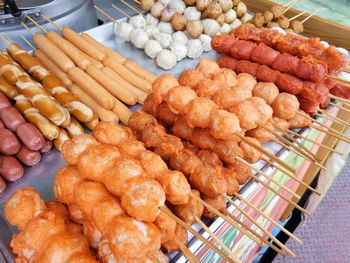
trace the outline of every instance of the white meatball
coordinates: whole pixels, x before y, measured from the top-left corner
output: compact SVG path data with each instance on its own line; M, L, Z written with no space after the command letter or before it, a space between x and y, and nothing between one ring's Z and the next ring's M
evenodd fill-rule
M157 1L164 4L164 5L168 5L171 0L159 0Z
M134 16L130 18L129 23L130 24L135 28L142 28L146 25L146 21L144 17L140 14L135 16Z
M197 8L193 6L189 6L191 7L187 7L184 11L184 14L182 14L186 17L187 21L194 20L200 20L201 16L201 12L196 9Z
M186 57L187 53L187 48L184 44L176 42L175 42L170 46L170 50L176 55L177 59L177 61L179 61Z
M155 36L155 40L156 40L160 43L163 48L168 48L172 42L172 36L169 34L163 33L159 33Z
M203 26L204 30L204 33L211 36L217 34L220 30L220 25L215 20L211 19L205 19L203 20L202 21Z
M176 55L172 52L168 50L163 50L159 52L156 59L156 62L159 67L163 69L168 70L172 68L176 65L177 61Z
M235 21L230 24L230 25L232 29L233 30L237 28L241 25L242 25L242 23L238 18L234 20Z
M197 38L201 41L203 48L204 52L207 52L211 50L212 49L211 44L211 42L212 38L210 36L205 34L201 34L199 38Z
M160 32L168 34L172 34L174 31L172 27L171 23L163 22L161 22L158 24L158 28Z
M152 25L157 26L159 22L159 20L153 16L152 15L151 13L148 13L145 18L146 24L147 25Z
M280 27L272 27L271 29L278 31L284 35L286 35L287 34L285 30Z
M234 21L237 17L236 11L232 9L229 10L229 11L224 14L225 23L231 24L230 23L234 22Z
M115 34L119 35L120 37L126 41L130 41L130 34L132 30L133 32L134 27L128 23L126 22L122 22L119 24L114 24L114 30Z
M146 27L144 29L147 34L150 40L151 39L155 39L155 37L159 32L159 28L158 30L157 26L153 25L146 25Z
M156 58L156 57L158 54L162 49L162 48L159 42L155 40L148 40L146 44L144 50L147 56L151 57L152 59Z
M143 29L139 28L135 29L130 33L130 40L134 45L136 47L140 49L142 49L144 48L146 43L149 39L147 34Z
M189 39L187 35L182 31L178 31L174 33L173 32L172 37L174 42L182 43L182 44L186 45Z
M231 31L232 30L230 25L226 23L223 23L225 24L221 27L220 32L220 34L229 34Z
M184 10L185 10L186 6L185 2L181 0L173 0L168 3L168 7L175 10L175 12L182 14L183 14Z
M248 13L247 13L242 17L240 19L243 24L245 24L246 23L253 18L253 15L252 15Z
M197 58L203 53L203 49L201 41L197 39L192 39L190 40L189 40L186 46L188 50L187 55L190 58Z

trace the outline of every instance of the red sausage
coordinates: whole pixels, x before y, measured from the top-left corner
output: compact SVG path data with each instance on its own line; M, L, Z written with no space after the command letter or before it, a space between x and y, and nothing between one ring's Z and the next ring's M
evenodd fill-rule
M9 130L4 128L0 129L0 153L7 155L13 155L17 153L19 151L20 147L20 143L16 136Z
M26 122L25 120L17 108L11 106L2 110L0 113L0 118L6 127L7 128L12 131L15 132L20 124L22 124Z
M4 156L6 155L2 156L2 165L0 169L0 175L1 175L8 181L15 181L19 179L23 176L24 172L24 168L23 167L15 157L11 156Z
M45 144L40 150L41 153L47 153L52 150L53 145L52 141L47 140L45 143Z
M25 123L20 125L17 129L17 135L26 147L33 151L37 151L41 149L45 144L45 140L43 136L40 132L33 124L29 123Z
M5 191L6 187L6 183L2 177L0 177L0 195Z
M0 121L0 129L4 128L5 127L1 120Z
M18 160L22 162L25 165L29 166L33 166L39 163L41 159L41 155L39 151L33 151L29 149L24 145L22 145L20 150L17 154L16 156Z
M11 106L11 104L7 97L1 92L0 93L0 113L2 110L3 109Z

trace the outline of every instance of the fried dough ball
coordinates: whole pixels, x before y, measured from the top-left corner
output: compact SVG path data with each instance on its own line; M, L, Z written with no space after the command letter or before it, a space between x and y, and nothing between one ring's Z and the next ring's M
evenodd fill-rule
M103 237L101 232L100 232L92 221L86 219L83 224L83 232L85 237L92 248L97 249L100 242L102 241Z
M249 100L247 100L240 103L238 103L233 107L229 111L237 115L239 119L239 123L243 129L248 130L249 130L253 129L257 127L257 123L259 120L259 114L257 110L255 105Z
M77 223L71 222L73 221L68 221L66 224L66 228L68 233L73 234L81 234L82 236L83 232L83 228L82 225L81 225Z
M200 98L196 98L189 103L186 108L186 118L190 127L194 128L195 127L207 128L210 124L211 116L218 110L218 106L211 100L207 98L202 98L198 97Z
M188 182L185 176L179 171L169 171L169 172L165 174L158 179L159 183L161 184L166 195L166 200L170 202L170 203L174 205L185 204L187 203L189 198L189 194L191 190L191 187Z
M181 243L186 244L188 240L188 235L187 230L180 225L181 224L176 224L175 235L175 236ZM177 251L180 249L178 245L178 242L175 241L175 238L172 238L172 239L165 242L162 242L162 250L166 252L166 253L170 253L176 251Z
M204 76L202 72L196 69L189 69L185 70L180 74L178 78L179 82L180 85L185 86L192 88L196 88L199 83L204 79Z
M276 21L282 29L288 29L290 25L289 19L286 17L282 15L282 16L277 19Z
M271 123L276 126L283 130L289 129L289 122L286 120L279 118L275 116L273 116L271 120Z
M221 212L225 212L226 210L226 203L223 197L221 196L209 197L205 195L201 195L202 200L210 205L216 209ZM206 207L204 207L203 215L206 217L213 218L214 218L218 215Z
M66 221L68 221L68 218L69 214L66 206L58 201L59 200L54 199L50 199L46 204L47 210L53 212L60 216Z
M196 70L198 70L202 73L205 78L212 78L216 75L220 73L220 68L216 62L211 60L207 58L201 58L199 62L196 67Z
M217 169L209 167L205 167L204 166L197 168L194 173L190 176L189 180L190 180L192 186L196 189L208 196L213 197L223 193L226 193L227 189L227 187L225 179Z
M149 148L150 147L155 147L164 141L164 137L166 133L164 127L160 125L149 125L144 128L140 137L143 142L145 142L145 147Z
M160 211L160 212L157 216L154 223L156 224L159 229L161 233L161 242L162 244L172 239L172 237L175 233L176 229L176 221L175 221L166 214L164 212Z
M175 87L179 86L179 83L176 78L172 75L168 73L165 73L156 79L152 84L152 88L155 99L158 103L159 104L163 101L163 97L168 93L168 91Z
M190 20L192 21L188 21L186 27L186 31L189 36L193 38L198 38L203 32L203 26L200 20Z
M311 120L307 118L305 118L309 116L305 113L305 112L299 109L298 112L303 115L306 117L304 117L298 114L295 115L292 119L288 120L289 126L290 129L294 129L303 128L308 126L311 124Z
M193 100L197 97L196 93L191 88L183 86L179 86L174 88L169 91L165 99L171 111L175 114L181 114L185 113L186 109L186 106Z
M83 213L85 217L86 216L91 218L94 207L98 205L99 202L106 198L110 196L110 193L108 192L103 184L96 182L86 181L88 182L84 182L78 186L75 190L75 198L76 204Z
M165 194L163 190L161 185L156 181L150 178L146 177L136 177L129 180L123 187L121 199L121 204L123 208L129 215L138 220L148 222L153 222L158 214L160 206L164 205L166 199Z
M68 205L69 217L69 219L79 224L83 224L84 218L84 216L82 210L76 205Z
M215 1L211 1L209 5L207 6L208 16L210 18L215 19L222 14L222 9L219 3Z
M235 72L229 69L221 68L220 71L215 74L212 79L220 82L225 88L229 88L232 89L238 85L238 81Z
M221 169L221 173L222 173L226 181L227 187L227 194L230 196L234 195L239 189L239 184L236 178L237 176L236 172L233 170L227 169L226 167L222 167Z
M155 125L157 124L157 120L152 115L154 114L149 113L146 111L138 110L140 111L137 111L130 116L128 123L128 127L135 133L137 137L141 135L142 130L147 126L153 124L151 125ZM153 101L154 102L151 98L149 101L151 102Z
M126 154L130 157L134 158L138 158L141 153L147 150L145 148L143 143L137 140L133 139L129 139L124 143L118 146L121 152Z
M194 144L200 148L205 149L209 149L209 150L214 148L217 140L212 136L210 130L208 129L201 129L196 128L193 132L192 141Z
M39 192L32 188L24 188L16 191L6 202L4 206L4 214L6 218L10 224L17 227L21 232L29 222L34 218L46 210L46 206Z
M117 124L111 122L101 121L96 125L96 126L93 131L93 135L100 143L112 145L116 146L124 142L128 139L128 135L122 127Z
M131 217L124 215L120 215L115 218L109 228L108 236L109 244L110 248L115 255L117 257L121 258L125 260L131 260L144 258L148 257L145 255L150 251L160 248L160 244L161 235L159 230L154 224L141 222L136 220Z
M239 184L241 185L245 183L250 177L250 176L252 173L251 168L247 165L237 160L234 161L227 165L227 168L236 172L236 178Z
M155 3L155 1L153 0L141 0L140 2L140 6L143 10L148 11L150 11L152 7Z
M258 113L259 122L263 123L264 124L266 123L272 118L273 112L272 108L261 98L259 97L252 97L250 100L256 108Z
M148 175L149 176L156 179L160 177L168 171L168 169L166 163L162 160L160 156L150 151L146 150L140 154L139 160L142 166Z
M183 142L184 149L188 150L195 154L197 154L200 150L200 148L194 145L192 142L188 141L183 141L182 144Z
M168 161L171 157L180 152L184 149L183 145L180 138L177 137L172 135L167 134L166 133L164 142L163 142L157 146L154 152L155 153L159 155L163 160Z
M239 88L243 87L252 91L257 83L256 79L251 75L247 73L241 73L237 75L238 85Z
M297 111L299 110L300 104L296 96L293 95L288 93L282 92L284 93L279 93L279 94L271 105L272 108L274 112L274 115L282 119L288 120L293 118L296 114Z
M199 97L204 97L211 98L217 91L221 90L220 82L209 79L203 78L198 84L195 89L196 89L196 92Z
M185 117L183 116L181 116L176 118L174 125L172 129L172 132L177 136L184 139L191 140L194 129L190 127Z
M173 207L173 212L180 218L188 225L192 225L195 221L196 217L200 218L203 212L204 208L204 206L198 201L192 197L190 196L188 203L183 205L178 205ZM191 189L191 194L198 196L196 197L200 197L200 193L196 190Z
M259 97L265 100L265 102L269 105L273 104L272 103L278 95L279 94L279 90L277 86L274 83L270 82L258 82L254 87L253 91L253 96L258 97Z
M186 29L187 21L186 17L185 16L178 13L176 13L172 18L171 22L172 26L173 29L177 31L182 31Z
M229 112L225 110L217 110L212 116L210 124L210 131L213 136L218 139L228 139L234 135L234 134L239 132L242 130L241 129L238 117L236 115Z
M261 143L269 142L270 141L275 138L275 136L263 127L260 126L256 128L248 131L246 133L247 136L252 137L256 139ZM273 130L275 129L273 125L272 126L271 121L269 121L264 125Z
M244 101L250 98L251 98L251 92L247 89L239 89L237 88L232 90L230 89L224 89L217 91L215 95L211 99L218 105L220 109L228 110L236 104Z
M176 115L173 113L171 111L167 105L166 103L163 103L159 105L159 109L158 116L162 123L163 124L167 126L173 126L176 118Z
M217 140L217 141L214 148L213 149L214 151L224 162L229 163L233 162L236 160L236 156L243 157L243 152L238 143L236 140Z
M127 183L127 181L133 178L142 176L145 172L142 167L140 162L136 159L132 159L125 157L115 163L115 165L106 171L103 178L103 182L107 189L113 194L121 198L122 193L122 189L123 185Z
M187 149L184 149L184 150L176 154L171 156L170 160L170 164L173 169L179 170L183 172L186 176L190 176L198 167L202 166L202 163L195 153Z
M223 165L218 155L212 151L206 150L200 150L197 154L197 155L202 162L204 166L209 167L220 167Z
M197 0L196 3L196 7L198 11L204 11L209 5L211 1L212 0Z
M261 152L249 144L243 141L240 142L240 147L243 151L243 158L249 163L255 163L259 161L261 157ZM250 137L245 137L250 143L254 143L252 144L259 146L257 147L262 147L260 143L257 139Z
M61 202L67 205L73 205L75 202L75 198L74 194L75 190L79 185L85 181L84 179L79 173L77 168L72 166L66 166L63 168L59 169L59 170L55 177L53 189L55 197Z
M273 14L275 19L276 19L283 15L284 11L285 11L285 7L284 7L280 5L274 5L273 7L272 5L271 11Z
M63 143L61 154L62 153L64 158L67 162L68 164L72 165L76 165L80 154L88 148L88 146L93 145L97 145L99 144L94 137L90 134L83 134L66 141L65 141L64 145Z

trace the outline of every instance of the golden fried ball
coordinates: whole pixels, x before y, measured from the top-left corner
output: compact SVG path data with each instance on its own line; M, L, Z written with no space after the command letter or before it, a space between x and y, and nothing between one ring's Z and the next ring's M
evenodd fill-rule
M198 20L192 20L188 22L186 28L186 32L193 38L198 38L203 32L203 24Z
M150 11L155 2L154 0L141 0L140 2L140 6L143 10L148 11Z
M276 19L283 15L284 11L285 11L285 7L284 7L280 5L276 5L271 8L271 12L273 13L275 19Z
M198 11L202 11L206 10L208 6L211 2L211 0L197 0L196 3L196 7Z
M185 16L178 13L176 13L172 18L171 23L174 30L178 31L182 31L186 29L187 21L186 17Z
M263 26L265 23L265 19L263 14L259 12L255 14L252 20L252 22L255 26L259 28Z
M302 33L304 30L303 24L298 20L292 20L290 23L290 28L293 29L294 32L298 34L298 33Z
M290 24L290 22L288 18L282 15L282 16L277 19L276 21L279 25L281 28L285 29L289 28Z
M265 22L265 24L267 24L271 22L273 20L274 16L272 12L268 10L266 10L263 14Z
M214 19L215 19L220 15L222 14L222 9L219 3L215 1L211 1L211 2L208 6L207 8L208 12L208 17Z
M123 127L111 122L104 121L100 121L96 126L93 131L93 135L100 143L112 145L116 146L124 142L128 139L128 135L126 131L123 128Z

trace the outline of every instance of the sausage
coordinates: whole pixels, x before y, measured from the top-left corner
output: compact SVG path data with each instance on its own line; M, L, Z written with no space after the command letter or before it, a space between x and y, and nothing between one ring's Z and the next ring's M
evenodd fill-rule
M68 72L68 70L75 67L74 62L69 58L55 45L47 38L44 35L40 34L36 34L33 38L34 43L51 59L54 63L58 65L59 68L65 72Z
M62 36L78 48L83 52L93 58L99 61L103 61L106 57L104 53L97 49L87 41L78 34L78 33L66 26L62 29Z
M5 128L5 127L1 120L0 121L0 129Z
M123 124L127 126L128 121L131 115L132 115L132 111L126 106L117 99L115 99L115 105L112 111L117 114L119 118L122 122Z
M1 76L0 77L0 91L6 95L7 97L11 99L18 95L18 91L16 87L15 86L10 84ZM1 108L1 102L0 103L0 110ZM0 100L1 101L1 98Z
M17 135L24 145L28 148L33 151L37 151L41 149L45 144L45 140L43 136L40 132L33 124L29 123L25 123L20 125L17 129Z
M53 146L53 145L52 141L48 140L46 140L45 144L40 150L41 153L46 153L50 152Z
M17 159L23 163L25 165L29 166L33 166L39 163L41 159L41 155L39 151L33 151L29 149L24 145L22 145L19 152L16 155Z
M28 74L22 70L19 66L15 64L13 60L6 54L1 51L0 52L0 72L1 76L10 84L14 86L19 76L27 76Z
M1 129L0 130L0 153L8 155L13 155L17 153L20 149L20 143L16 136L9 130L4 128L3 128Z
M86 72L91 76L101 85L114 95L116 97L125 103L130 105L134 105L135 104L137 99L135 95L130 92L122 86L119 81L114 79L104 72L93 65L89 65L87 68Z
M104 52L105 55L117 61L123 65L126 60L126 58L121 55L117 52L107 47L96 40L88 34L87 33L83 33L82 32L81 37L87 41L97 49L98 49L103 52Z
M86 122L85 124L88 129L93 130L99 122L99 120L98 116L94 111L93 118L90 122Z
M113 70L118 74L123 77L126 81L140 89L148 93L151 92L152 88L151 87L151 83L143 79L138 76L121 64L114 60L110 58L106 58L103 62L104 65L109 67Z
M82 134L84 134L84 128L82 126L76 119L72 118L71 121L70 125L66 128L66 130L68 133L71 138L72 136L72 138Z
M0 195L5 192L6 188L6 183L2 177L0 177Z
M21 114L16 108L11 106L2 110L0 113L0 118L7 129L11 130L12 132L16 132L18 126L26 122L22 115Z
M112 109L114 106L114 97L98 83L91 77L79 68L75 67L68 72L69 77L80 87L93 99L104 108L108 110Z
M3 155L2 157L1 155L2 163L2 164L0 168L0 175L4 177L7 181L15 181L21 178L24 174L24 169L23 167L15 157Z
M53 140L53 142L56 148L57 148L60 152L62 148L62 144L63 145L65 141L69 140L70 138L68 134L65 130L61 129L60 130L59 137L57 139Z
M5 93L0 92L0 113L6 108L11 107L11 104L7 97L3 94Z
M51 72L67 87L71 87L73 83L72 81L65 72L64 72L52 61L48 58L44 52L38 49L34 51L35 56L44 64L47 69Z
M98 68L101 69L103 68L103 64L99 61L98 61L95 59L91 57L86 54L82 54L90 61L90 64L92 64Z
M96 101L95 101L86 93L81 88L74 84L73 85L71 89L71 92L78 97L95 112L98 116L100 120L105 121L109 121L117 123L119 122L119 118L116 114L111 111L107 110L99 105Z
M124 64L124 66L137 75L148 81L152 83L154 80L158 78L158 77L141 66L135 62L131 60L126 60Z

